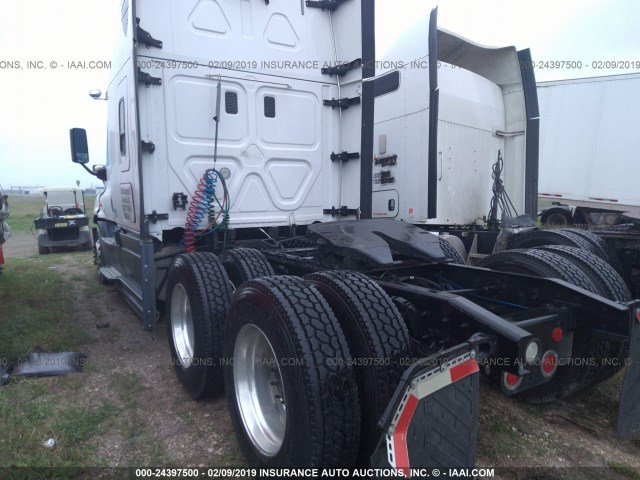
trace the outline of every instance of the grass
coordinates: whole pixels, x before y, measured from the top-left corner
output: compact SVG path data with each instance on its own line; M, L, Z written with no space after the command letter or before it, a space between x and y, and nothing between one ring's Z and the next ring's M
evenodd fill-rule
M34 220L39 216L45 200L39 195L17 195L15 196L9 196L10 216L7 221L13 233L30 233L32 229ZM96 196L94 195L85 195L85 205L87 214L91 219ZM90 226L94 225L90 222Z
M73 289L51 265L56 260L52 257L42 261L38 258L32 259L16 259L7 265L0 279L0 305L2 305L2 315L0 319L0 363L8 363L35 350L46 351L67 351L89 341L88 333L77 326L69 328L68 319L74 311L73 300Z
M150 466L177 467L167 454L163 445L145 429L145 423L142 417L145 411L140 411L138 399L141 391L142 378L137 374L132 372L122 372L114 374L111 380L113 389L124 406L120 427L127 440L129 451L137 452L138 457L144 459L144 463Z
M521 435L500 419L492 419L488 429L484 429L483 434L483 438L478 443L478 453L482 456L490 460L496 460L504 457L505 454L509 454L519 456L520 451L519 442Z
M53 468L95 466L102 462L96 457L97 443L100 435L105 432L119 412L119 408L107 401L101 401L96 405L78 406L68 401L69 393L67 389L57 390L51 387L55 379L23 379L0 389L0 422L3 432L0 438L0 468L13 467L46 467ZM74 478L82 473L75 469L66 469L58 472L58 478ZM18 471L14 478L31 478L38 472L31 470ZM75 377L67 388L71 391L80 381L80 377ZM55 443L54 448L47 448L43 443L49 439L54 439Z
M75 402L74 398L86 379L82 374L63 377L30 379L17 377L8 385L0 388L0 467L47 467L47 470L5 470L2 474L9 474L9 478L84 478L87 472L77 467L92 467L104 464L97 454L100 437L116 419L120 408L109 401L98 397L88 402ZM92 340L89 333L81 327L68 321L75 312L73 287L55 267L65 263L62 257L49 256L13 260L5 269L0 279L0 304L2 308L0 319L0 360L4 365L33 351L65 351L74 350ZM44 442L51 438L56 442L53 448L44 447ZM66 263L80 261L75 258L68 258ZM60 469L51 474L49 469Z

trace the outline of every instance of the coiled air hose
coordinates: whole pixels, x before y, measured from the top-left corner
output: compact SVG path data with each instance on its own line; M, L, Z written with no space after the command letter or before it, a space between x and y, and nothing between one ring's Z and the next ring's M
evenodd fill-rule
M201 237L216 232L226 232L230 222L230 198L225 179L218 170L212 168L205 171L191 200L188 211L184 234L181 243L187 253L195 253L197 240ZM215 195L219 180L222 184L223 190L222 201ZM198 229L205 218L208 223L203 230Z

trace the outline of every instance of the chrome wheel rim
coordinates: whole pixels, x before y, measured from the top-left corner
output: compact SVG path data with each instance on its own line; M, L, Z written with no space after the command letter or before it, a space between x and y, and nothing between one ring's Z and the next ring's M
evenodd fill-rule
M175 350L179 360L183 367L187 368L193 363L194 349L194 336L192 312L188 296L184 287L180 284L176 284L173 290L171 298L171 324L173 335L173 339Z
M286 401L281 373L274 350L263 331L255 325L245 325L240 331L235 341L233 369L236 399L245 430L254 446L265 456L272 457L278 453L283 445L286 431Z

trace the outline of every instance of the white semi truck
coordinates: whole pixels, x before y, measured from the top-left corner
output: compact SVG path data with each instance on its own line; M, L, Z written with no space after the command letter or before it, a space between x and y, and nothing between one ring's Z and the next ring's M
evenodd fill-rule
M121 28L112 78L105 95L109 105L107 164L92 170L106 185L96 205L96 260L100 279L117 286L150 330L162 312L179 381L194 399L226 392L234 429L247 462L253 466L308 467L378 466L402 469L432 466L471 466L475 463L480 365L505 393L542 401L564 398L612 375L618 369L599 364L592 369L563 364L561 359L589 355L601 362L627 355L639 360L640 324L635 320L637 308L612 275L609 284L588 266L599 258L581 251L582 262L548 250L520 250L491 257L488 265L508 272L468 267L453 245L415 225L465 217L465 188L475 188L474 180L455 180L475 170L473 178L492 187L486 176L504 153L503 172L492 186L500 186L502 176L517 187L510 193L515 207L533 215L536 195L537 104L528 51L485 48L438 28L436 10L423 28L429 33L407 60L422 61L426 68L396 68L376 76L374 2L370 0L268 1L123 0L121 8ZM619 432L629 437L640 430L637 408L639 366L635 362L627 373L619 414ZM85 130L71 129L72 160L85 167L89 160ZM426 79L430 87L414 98L408 88ZM393 186L408 187L406 196ZM408 145L415 138L423 148Z

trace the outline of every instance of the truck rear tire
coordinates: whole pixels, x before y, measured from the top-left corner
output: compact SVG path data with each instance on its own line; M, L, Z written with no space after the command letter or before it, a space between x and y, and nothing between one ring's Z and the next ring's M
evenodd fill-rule
M606 260L621 276L623 271L622 265L614 248L607 243L605 239L594 233L589 231L576 228L572 229L562 229L580 237L581 237L590 242L598 256Z
M225 270L216 256L210 253L181 254L175 258L169 271L167 283L166 306L168 337L173 362L179 379L185 388L194 399L203 399L223 392L223 377L220 362L224 324L232 294L231 285Z
M545 277L559 278L584 289L602 295L603 287L595 284L577 265L557 254L543 250L519 250L501 252L487 257L480 262L480 266L500 271L526 274ZM573 364L567 365L559 365L554 377L546 383L522 392L519 396L532 403L548 403L569 397L598 382L601 375L600 370L587 365ZM600 359L612 356L608 343L587 335L579 331L574 332L572 357L583 359Z
M532 249L520 249L518 250L508 250L491 255L479 262L477 266L495 270L543 277L558 278L595 293L600 293L600 287L595 285L582 270L571 262L554 253L542 250Z
M246 248L240 248L238 249L228 250L221 254L220 259L224 266L235 289L245 282L253 279L275 275L273 268L262 252L258 250Z
M602 296L611 300L622 302L627 302L632 299L631 295L624 281L611 265L600 257L592 253L579 248L566 246L554 245L539 247L540 249L552 252L561 256L579 266L590 278L594 284L600 285L600 289L605 292Z
M532 248L548 245L562 245L576 247L589 251L597 255L602 256L600 252L596 250L588 240L574 233L561 229L551 229L549 230L533 230L527 231L513 235L507 239L506 250L510 250Z
M440 238L439 240L440 246L445 254L448 260L455 264L460 264L464 265L466 263L465 260L455 247L450 243L444 239Z
M40 255L49 254L51 250L50 249L49 247L43 246L39 244L38 245L38 252Z
M366 466L376 446L381 432L377 424L387 407L400 380L402 369L399 365L400 358L410 356L410 339L408 330L400 313L393 302L381 287L360 273L343 271L308 274L304 279L319 290L335 314L345 334L355 367L362 414L361 419L360 448L357 465Z
M633 299L624 281L611 265L597 256L588 252L574 247L560 246L548 246L540 248L558 254L581 267L584 272L589 275L593 282L599 284L605 292L604 297L617 302L627 302ZM593 379L593 384L602 382L610 378L623 368L625 359L628 353L628 346L623 343L618 343L595 338L594 342L602 343L602 351L606 353L606 359L617 359L617 362L610 362L603 364L604 358L597 358L600 364L595 367L600 373Z
M239 444L249 465L256 468L286 467L291 468L349 468L354 464L359 445L360 411L355 373L350 361L349 349L341 327L326 301L316 289L297 277L267 277L246 282L237 291L231 304L224 340L224 376L229 410Z

